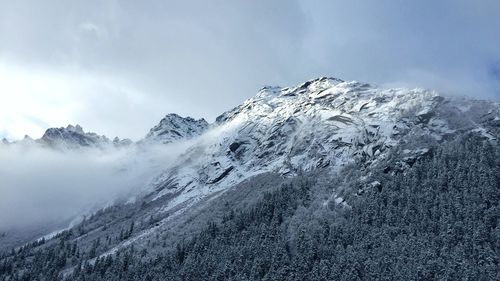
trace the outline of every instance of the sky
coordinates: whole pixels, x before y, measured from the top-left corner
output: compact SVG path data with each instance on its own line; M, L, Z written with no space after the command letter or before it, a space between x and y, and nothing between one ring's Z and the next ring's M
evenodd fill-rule
M465 1L459 0L385 1L321 1L317 0L297 1L236 0L232 1L98 0L20 0L16 1L0 0L0 138L18 139L27 134L35 138L41 137L46 128L79 124L86 130L113 137L140 139L166 114L172 112L213 121L215 117L254 95L264 85L291 86L316 77L325 76L376 83L381 85L431 88L445 93L500 100L500 0Z

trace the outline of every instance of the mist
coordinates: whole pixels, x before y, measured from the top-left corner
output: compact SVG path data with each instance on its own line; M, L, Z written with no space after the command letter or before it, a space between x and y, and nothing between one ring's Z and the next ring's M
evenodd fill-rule
M12 144L10 145L0 145L0 200L0 232L15 229L20 229L49 224L53 225L70 222L79 219L83 216L120 200L131 201L139 194L147 191L150 183L161 171L164 167L173 161L184 149L180 144L144 147L139 145L121 148L67 150L58 150L37 145Z

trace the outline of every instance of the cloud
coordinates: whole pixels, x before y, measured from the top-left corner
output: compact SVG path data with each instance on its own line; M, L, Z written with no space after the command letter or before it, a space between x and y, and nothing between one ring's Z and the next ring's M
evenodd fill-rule
M156 99L140 92L127 82L111 75L98 75L69 67L57 69L48 69L31 66L20 67L0 63L0 90L2 101L0 105L0 128L5 132L5 136L11 140L23 138L26 133L35 138L39 138L48 127L65 127L68 123L79 124L101 134L105 132L109 137L120 136L130 136L136 139L142 138L146 134L148 126L152 126L163 112L161 103L155 103Z
M319 10L316 5L303 5L304 9L312 20L306 42L307 48L314 51L314 62L320 71L329 72L340 71L340 75L348 79L352 79L385 83L403 82L409 85L431 88L438 90L484 98L499 98L497 89L492 89L492 82L486 71L491 60L499 56L500 31L497 27L500 23L500 19L494 15L500 11L500 3L496 1L469 2L465 1L420 1L409 3L390 1L367 2L363 1L351 1L344 3L337 1L323 2Z
M150 181L183 150L184 144L160 146L138 147L134 146L120 149L111 148L104 150L99 149L69 150L61 151L39 146L19 144L5 146L0 144L0 231L67 222L89 212L94 211L118 200L127 200L142 192L147 191Z

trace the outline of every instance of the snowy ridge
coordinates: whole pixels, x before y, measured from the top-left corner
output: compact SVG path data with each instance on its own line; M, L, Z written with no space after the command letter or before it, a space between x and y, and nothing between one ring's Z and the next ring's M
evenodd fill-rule
M309 170L328 167L332 172L350 163L361 163L366 168L384 159L390 147L398 145L405 149L407 159L418 157L430 142L438 142L457 131L478 129L485 116L499 116L499 105L488 102L445 98L435 92L421 89L387 89L364 83L325 77L308 81L292 88L269 87L262 88L256 96L218 117L212 128L198 138L186 152L155 181L155 186L158 191L157 198L167 194L181 194L168 205L174 206L188 200L198 200L216 191L222 190L252 176L267 172L275 172L285 176L294 174L301 170ZM492 138L484 128L485 137Z
M47 129L43 136L39 141L44 144L55 147L73 148L84 147L101 147L106 146L112 144L112 143L107 137L98 135L95 133L88 132L84 132L81 126L77 125L76 126L68 125L65 129L64 127L58 128L53 128ZM121 140L115 139L116 143L119 144Z
M90 132L85 132L80 125L72 126L74 125L68 125L67 127L51 128L47 129L44 134L40 139L34 139L27 135L21 140L19 140L10 142L4 138L0 144L7 145L12 145L35 146L47 147L55 149L67 149L96 148L100 148L130 146L133 142L129 139L120 139L116 136L112 141L105 136Z
M12 144L37 145L43 145L55 148L69 149L90 148L123 147L137 144L144 145L149 145L166 144L191 139L200 135L208 129L209 125L204 119L196 120L190 117L182 117L176 114L168 114L161 120L159 124L153 127L145 137L144 139L136 143L133 142L129 139L121 139L116 137L112 140L103 135L99 135L92 132L85 132L80 125L55 128L49 128L40 139L34 140L27 135L23 140L11 142L5 139L0 143L6 145Z
M147 143L155 142L156 143L161 143L165 144L181 140L186 140L200 135L205 132L208 128L208 123L203 119L196 120L190 117L185 118L180 116L176 114L168 114L161 120L159 124L152 128L143 141Z

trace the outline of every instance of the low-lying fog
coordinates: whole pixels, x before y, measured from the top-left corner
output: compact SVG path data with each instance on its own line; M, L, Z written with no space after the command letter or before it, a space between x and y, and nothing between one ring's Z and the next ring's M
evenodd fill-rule
M134 145L123 148L64 150L58 150L37 145L12 144L10 145L0 145L0 232L12 229L19 229L41 225L59 223L76 219L87 213L103 207L118 199L129 200L147 188L152 179L160 173L184 148L179 145L146 146Z

